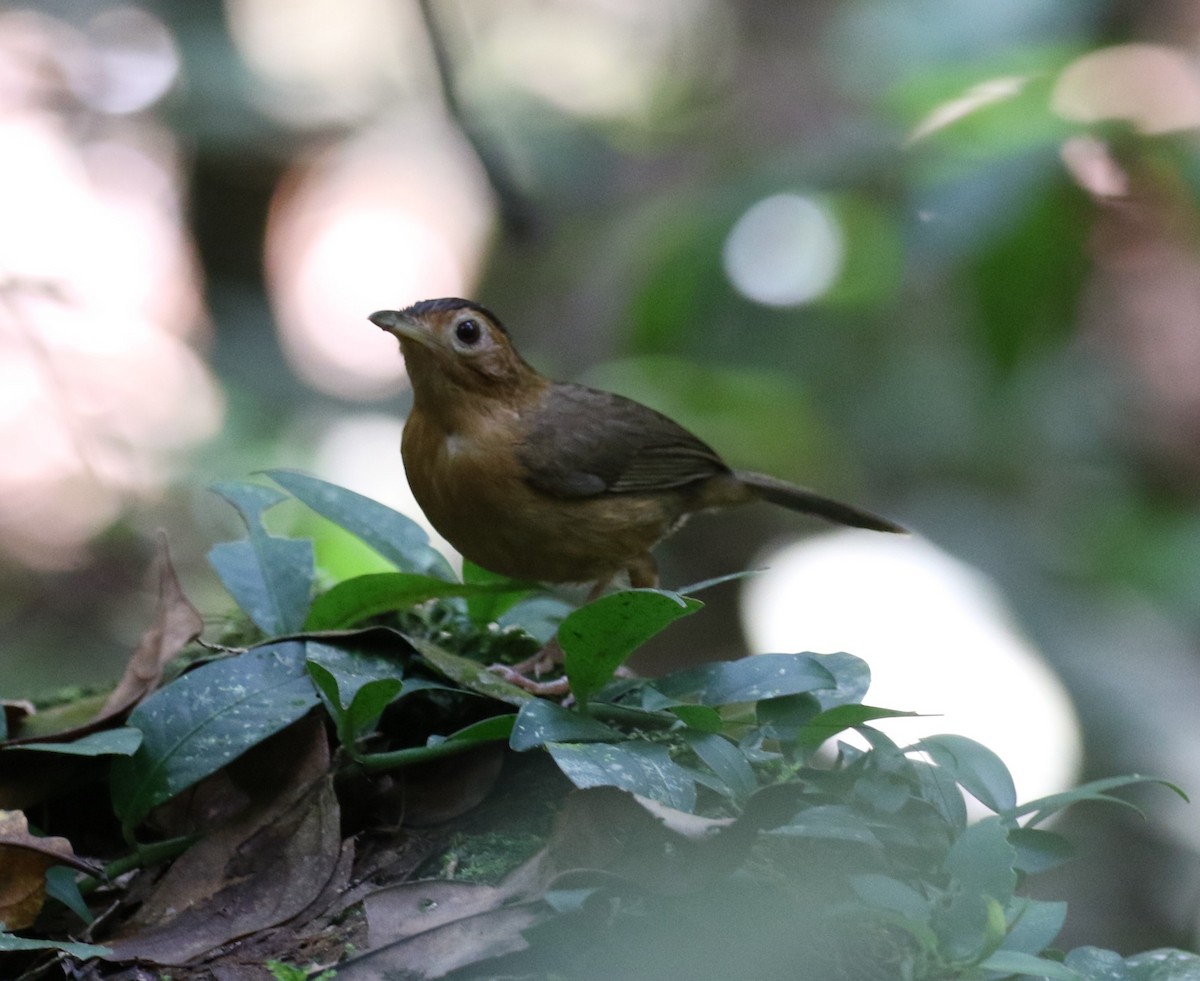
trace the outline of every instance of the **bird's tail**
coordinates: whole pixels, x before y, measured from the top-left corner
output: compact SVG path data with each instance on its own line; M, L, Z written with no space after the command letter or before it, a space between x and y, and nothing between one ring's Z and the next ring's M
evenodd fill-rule
M906 529L894 522L853 506L823 496L809 490L763 474L745 471L735 471L734 476L764 500L792 510L813 514L842 525L889 533L907 533Z

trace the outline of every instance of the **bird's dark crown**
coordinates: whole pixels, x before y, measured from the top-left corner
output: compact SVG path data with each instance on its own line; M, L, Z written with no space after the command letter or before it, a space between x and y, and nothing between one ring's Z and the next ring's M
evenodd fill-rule
M472 301L456 297L445 297L419 301L400 311L404 315L419 317L431 313L442 313L462 309L472 310L484 316L501 331L507 335L507 330L498 317L488 309Z

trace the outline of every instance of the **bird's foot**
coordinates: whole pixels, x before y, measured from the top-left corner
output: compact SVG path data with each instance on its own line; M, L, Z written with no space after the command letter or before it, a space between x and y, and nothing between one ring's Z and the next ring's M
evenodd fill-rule
M568 678L564 674L556 679L543 682L528 676L513 666L501 664L494 664L489 666L489 670L497 674L504 680L538 697L557 698L562 698L570 693Z
M569 685L565 675L551 681L539 681L540 676L551 672L560 667L563 661L563 652L556 638L552 638L540 650L530 657L514 665L492 664L488 669L501 676L504 680L540 697L560 697L569 693Z

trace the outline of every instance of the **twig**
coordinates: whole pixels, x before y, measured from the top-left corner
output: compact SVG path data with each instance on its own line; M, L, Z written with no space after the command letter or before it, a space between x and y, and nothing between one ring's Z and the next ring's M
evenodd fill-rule
M433 10L433 0L417 0L435 62L441 95L447 111L474 151L499 202L501 220L507 232L515 238L525 238L532 235L538 224L535 210L529 199L516 184L509 169L492 143L488 140L463 107L457 88L454 66L444 32Z

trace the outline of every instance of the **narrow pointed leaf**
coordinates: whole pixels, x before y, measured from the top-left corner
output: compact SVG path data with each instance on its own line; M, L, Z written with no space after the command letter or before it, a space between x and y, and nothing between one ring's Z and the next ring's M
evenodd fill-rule
M448 561L429 544L428 535L416 522L389 507L362 495L299 471L279 469L265 472L269 477L310 508L361 540L402 571L429 575L446 580L456 579Z

